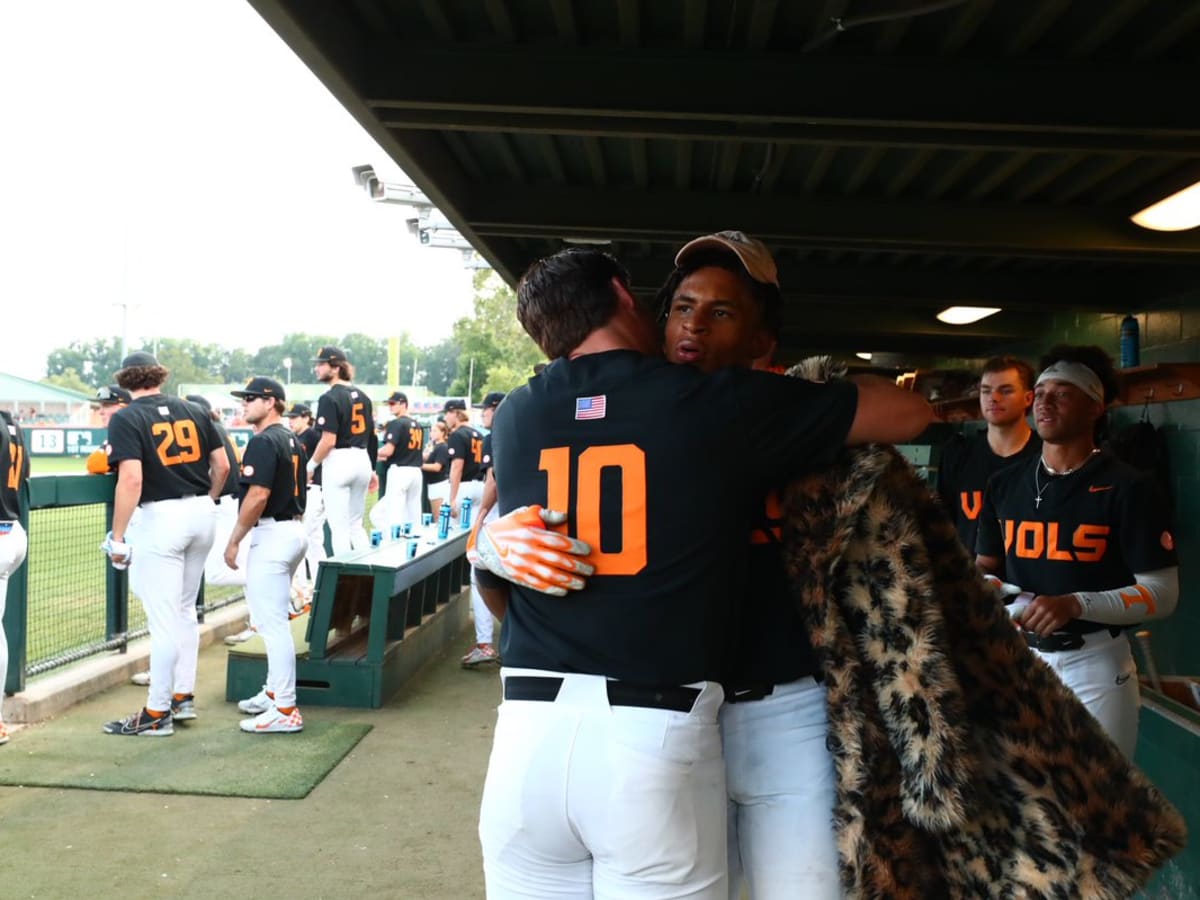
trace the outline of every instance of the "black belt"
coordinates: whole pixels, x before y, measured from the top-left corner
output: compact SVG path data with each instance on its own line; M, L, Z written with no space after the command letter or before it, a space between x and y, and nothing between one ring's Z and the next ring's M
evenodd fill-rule
M759 685L737 689L732 689L727 692L725 698L725 703L740 703L760 700L772 694L776 685L770 684L768 685Z
M679 686L657 687L643 686L620 681L608 680L605 685L610 705L672 710L682 712L690 712L701 691L696 688ZM551 702L556 699L564 679L552 677L532 676L508 676L504 683L504 699L509 700L542 701Z
M263 516L256 522L256 526L266 521L284 522L293 521L301 521L303 517L300 515L293 514L289 515Z
M1030 647L1045 652L1058 652L1079 649L1085 645L1085 633L1076 633L1058 632L1043 636L1031 631L1022 630L1022 634ZM1113 627L1107 627L1111 637L1115 638L1121 633L1122 629ZM1091 631L1086 634L1094 634L1098 631Z

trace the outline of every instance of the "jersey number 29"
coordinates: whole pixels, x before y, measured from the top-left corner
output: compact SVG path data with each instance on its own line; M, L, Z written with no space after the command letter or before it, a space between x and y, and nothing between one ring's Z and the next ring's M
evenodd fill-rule
M151 433L158 440L157 451L163 466L169 466L195 462L201 460L201 447L195 423L185 419L179 421L154 423L151 427Z
M576 536L593 548L587 560L596 566L596 575L633 575L645 568L647 560L646 473L644 450L633 444L590 447L579 454L576 464L575 505ZM605 468L620 469L622 486L621 509L622 549L617 552L601 552L601 475ZM538 467L547 473L547 509L568 510L571 491L571 452L569 447L542 449Z

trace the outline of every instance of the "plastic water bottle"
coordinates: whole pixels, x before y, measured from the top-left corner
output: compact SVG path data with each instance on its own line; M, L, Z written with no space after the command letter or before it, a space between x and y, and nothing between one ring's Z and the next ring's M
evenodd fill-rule
M460 527L464 530L468 530L471 526L471 522L472 502L470 498L464 498L461 503L460 514Z
M1139 326L1137 318L1132 315L1127 315L1120 324L1120 368L1127 368L1137 367L1139 363Z
M444 540L448 537L451 509L449 503L443 503L440 509L438 530L437 534L439 539Z

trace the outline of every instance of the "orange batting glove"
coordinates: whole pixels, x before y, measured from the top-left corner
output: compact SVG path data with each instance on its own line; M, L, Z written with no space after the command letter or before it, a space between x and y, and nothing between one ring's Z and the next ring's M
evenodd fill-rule
M467 555L472 564L514 583L556 596L565 596L568 590L580 590L586 585L585 578L594 573L594 567L581 559L590 553L589 544L548 529L543 526L563 524L567 514L543 509L539 505L519 508L485 525L477 524L468 543Z

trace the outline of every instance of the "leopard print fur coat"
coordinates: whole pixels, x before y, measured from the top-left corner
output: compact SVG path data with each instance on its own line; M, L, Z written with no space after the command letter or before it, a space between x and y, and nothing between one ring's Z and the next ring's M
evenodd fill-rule
M1186 843L1184 820L1138 769L1129 764L1078 700L1025 645L1000 602L989 594L946 514L907 462L891 447L873 446L844 451L834 465L793 482L785 492L786 552L790 579L824 669L837 794L834 815L845 896L865 900L932 900L936 898L1006 898L1103 900L1128 897Z

